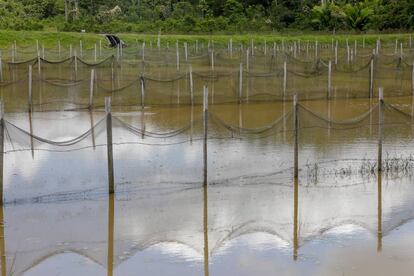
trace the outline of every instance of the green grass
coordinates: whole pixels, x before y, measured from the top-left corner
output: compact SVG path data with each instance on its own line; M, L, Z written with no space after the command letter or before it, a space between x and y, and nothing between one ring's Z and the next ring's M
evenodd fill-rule
M406 42L409 40L409 34L369 34L365 35L347 34L332 35L328 34L311 33L305 34L273 34L260 35L256 34L236 35L162 35L161 41L164 45L168 42L172 47L177 40L181 42L187 41L191 43L197 40L201 43L212 39L216 45L219 44L226 45L231 37L235 48L240 43L249 44L252 39L257 43L264 43L265 40L268 43L278 42L279 43L283 40L287 42L300 40L303 42L308 41L313 42L317 40L321 43L331 43L332 39L338 40L341 44L345 43L346 39L349 39L350 43L356 40L361 44L364 38L366 45L374 45L379 36L383 43L394 43L396 39ZM15 40L18 46L24 46L35 45L37 40L46 47L53 47L57 45L57 41L60 40L62 45L68 45L70 44L77 45L81 39L85 48L92 48L95 43L101 39L106 44L105 38L101 34L60 32L52 31L48 32L34 31L16 31L0 30L0 48L8 48ZM151 40L155 46L157 38L157 34L135 34L130 33L126 34L118 34L128 45L135 45L136 41L140 42L145 41L149 44Z

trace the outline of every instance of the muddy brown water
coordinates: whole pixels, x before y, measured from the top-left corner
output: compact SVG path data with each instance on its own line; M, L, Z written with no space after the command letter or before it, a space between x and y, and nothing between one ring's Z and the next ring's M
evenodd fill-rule
M414 202L413 170L414 164L412 115L413 103L411 96L385 94L383 133L383 173L377 174L377 164L379 124L377 101L364 98L311 99L305 95L299 98L299 179L293 179L294 142L292 101L245 99L238 105L237 76L218 80L209 86L210 97L207 149L207 185L203 185L203 114L201 104L186 105L190 98L186 81L153 88L147 86L148 100L169 97L163 105L147 105L142 110L139 84L122 96L97 90L93 110L88 111L88 70L79 73L80 86L74 86L73 72L63 67L53 72L52 67L44 74L55 82L34 87L34 112L28 115L27 81L0 87L6 111L6 136L4 160L4 191L6 204L1 210L0 250L2 275L391 275L409 275L413 268ZM113 123L115 194L108 197L106 132L103 96L114 96ZM280 84L276 77L269 81L247 83L250 92L272 90L276 95L281 89L270 86L272 82ZM125 67L118 88L131 82L136 71ZM84 137L74 144L56 145L47 142L70 140L85 133ZM108 70L103 70L99 75L105 88L111 87ZM353 84L366 92L365 80ZM355 91L337 83L337 91ZM394 75L382 83L391 86L395 79ZM405 84L397 87L406 93L410 88ZM307 81L294 88L313 85ZM201 81L196 88L199 102ZM69 88L61 88L63 78ZM325 78L314 89L326 84Z

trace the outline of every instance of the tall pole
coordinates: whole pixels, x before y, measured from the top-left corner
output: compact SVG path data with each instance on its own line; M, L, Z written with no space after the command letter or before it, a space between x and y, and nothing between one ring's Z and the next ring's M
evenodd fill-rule
M204 169L203 178L203 182L206 187L207 184L207 161L208 161L207 157L207 153L208 125L208 87L204 85L203 92L203 133L204 131L203 156Z
M89 109L92 109L93 103L94 89L95 73L95 69L91 69L90 82L89 100Z
M384 102L383 89L381 86L379 89L379 101L378 106L379 110L378 117L378 162L378 173L381 173L382 169L382 150L383 130L383 108Z
M114 179L113 158L113 154L112 133L112 124L111 103L111 98L109 97L105 97L105 108L106 116L107 138L107 148L108 170L108 178L109 194L113 194L115 189L114 188Z
M295 94L293 99L294 123L294 178L298 179L298 142L299 128L298 107L298 102L297 95Z
M3 206L4 198L3 188L4 184L3 169L4 171L4 130L5 126L4 119L4 107L3 102L0 102L0 205Z

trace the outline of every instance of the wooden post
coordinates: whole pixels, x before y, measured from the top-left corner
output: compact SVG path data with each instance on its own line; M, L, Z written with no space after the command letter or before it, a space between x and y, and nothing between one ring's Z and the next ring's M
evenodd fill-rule
M211 53L211 70L214 71L214 50L212 50Z
M198 40L196 40L195 47L195 52L198 53Z
M97 60L97 46L95 42L94 49L94 62L98 61Z
M0 54L0 82L4 81L3 80L3 67L2 62L1 51Z
M143 42L142 45L142 54L141 52L142 56L142 60L144 63L145 59L145 42Z
M229 46L230 54L230 58L232 58L233 50L233 45L232 38L230 38Z
M383 129L383 111L384 99L383 92L384 92L382 87L380 87L379 90L379 99L378 106L379 110L378 127L378 172L381 173L382 169L382 149Z
M73 49L72 44L70 44L69 51L69 57L72 57L73 55Z
M187 42L184 42L184 46L185 56L185 60L187 63L188 59L188 46Z
M78 63L77 58L77 53L75 49L74 54L74 65L75 69L74 67L75 71L75 80L77 80Z
M103 56L102 55L102 40L99 40L99 57Z
M398 41L396 38L395 43L395 49L394 53L396 56L398 49Z
M328 67L328 99L332 98L331 97L332 85L332 62L333 61L329 60Z
M412 83L412 96L414 96L414 59L412 62L412 81L411 79ZM1 64L1 59L0 62ZM1 70L1 66L0 69ZM0 72L1 74L1 71Z
M294 120L294 178L297 179L298 177L298 139L299 131L298 127L299 127L298 108L298 101L297 96L295 93L293 100L293 108L294 114L293 112Z
M45 48L43 43L42 46L42 59L45 59Z
M369 92L369 98L371 98L372 100L374 89L374 58L373 56L370 62L370 79L369 86L370 84L369 89L370 89Z
M203 129L204 133L203 154L203 159L204 167L203 180L204 185L207 185L207 163L208 159L207 158L207 153L208 125L208 87L204 85L203 92Z
M38 54L40 49L39 48L39 42L40 41L36 40L36 51Z
M94 87L95 75L95 69L91 69L90 82L89 100L89 109L91 110L93 106Z
M249 49L247 49L246 54L246 69L247 73L249 70L249 51L250 53Z
M112 133L112 125L111 104L111 98L109 97L105 97L105 108L106 116L107 138L107 147L108 169L108 176L109 194L113 194L115 189L114 188L114 179L113 158L113 154Z
M315 58L317 61L318 57L318 40L316 40L315 45Z
M239 103L243 102L242 101L243 85L243 65L244 64L240 63L239 74Z
M176 67L177 71L179 71L180 65L179 49L178 39L176 42Z
M37 60L38 70L38 76L40 80L41 74L41 63L40 52L38 52Z
M190 63L189 68L189 76L190 92L190 99L191 105L194 105L194 91L193 80L193 76L192 67Z
M400 43L400 58L403 59L403 43Z
M145 105L145 89L144 76L141 75L140 78L141 95L141 108L144 109Z
M59 60L61 57L61 43L59 39L58 41L58 52Z
M79 43L79 50L80 58L83 58L83 49L82 40L80 40Z
M336 41L335 48L335 65L339 64L338 63L338 41Z
M11 48L11 52L12 62L15 62L15 57L14 44L12 44Z
M32 65L29 65L28 80L28 108L29 112L32 112L32 105L33 107L32 98Z
M283 98L285 98L287 90L287 63L288 62L284 61L283 70Z
M2 207L4 200L4 196L3 192L4 180L3 174L4 166L4 131L5 127L4 118L4 107L3 102L0 101L0 204Z

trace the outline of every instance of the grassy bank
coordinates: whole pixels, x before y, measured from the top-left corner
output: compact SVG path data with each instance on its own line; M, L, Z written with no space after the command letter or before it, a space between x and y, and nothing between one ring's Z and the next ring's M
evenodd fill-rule
M379 36L383 43L394 43L396 39L407 42L409 39L409 34L368 34L364 35L346 34L333 35L329 34L311 33L306 34L272 34L260 35L256 34L234 35L174 35L168 34L161 37L162 44L169 42L170 46L178 40L181 42L193 42L197 40L200 42L206 42L211 39L217 44L226 44L231 37L235 46L239 43L249 43L252 39L257 43L262 43L266 41L269 43L285 41L301 40L302 41L313 41L317 40L321 43L331 43L333 38L343 44L348 38L350 42L356 40L361 44L364 38L366 45L374 45ZM15 40L18 46L24 46L35 45L37 40L46 47L51 47L56 46L57 41L60 40L62 45L68 45L70 44L77 45L81 39L85 48L90 48L99 40L104 39L103 35L91 33L52 32L26 31L12 31L0 30L0 48L4 48L9 47ZM118 34L127 44L134 45L136 41L142 42L143 41L156 43L157 38L157 34L135 34L129 33L127 34Z

